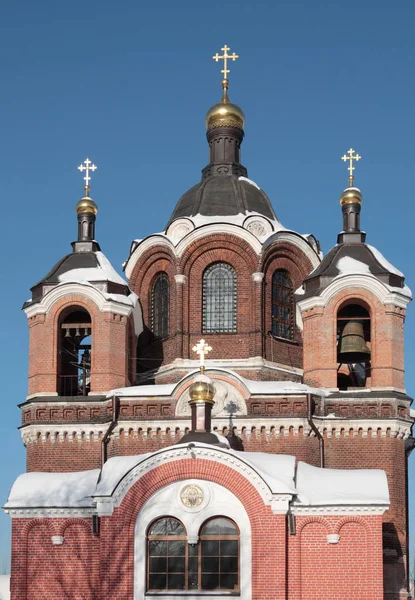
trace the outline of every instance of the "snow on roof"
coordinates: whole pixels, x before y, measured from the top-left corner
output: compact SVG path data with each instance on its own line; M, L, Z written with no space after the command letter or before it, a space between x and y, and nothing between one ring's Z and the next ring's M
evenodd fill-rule
M295 456L286 455L270 454L259 452L243 452L231 451L236 455L253 466L258 471L259 471L273 492L285 493L281 491L281 485L285 486L287 493L296 493L294 481L295 471L295 464L296 460Z
M98 260L99 266L97 267L72 269L63 273L58 276L59 281L64 283L73 282L111 281L110 282L126 286L127 284L125 280L118 274L105 255L100 250L95 253Z
M268 454L257 452L240 452L226 448L223 451L236 457L249 465L261 475L268 484L272 491L276 493L282 493L295 494L294 478L295 472L295 457L286 455ZM166 451L172 450L171 446L170 449L164 449L151 453L133 456L117 457L110 458L103 466L101 477L96 489L95 496L101 496L111 495L120 480L130 471L135 467L142 463L155 454L162 454ZM220 442L228 444L228 440L219 434L216 434ZM197 442L196 446L201 447L212 448L211 445ZM172 448L178 448L187 447L187 444L177 444Z
M323 389L311 387L305 384L287 380L279 381L256 381L247 379L232 371L227 369L226 372L233 375L246 386L249 393L259 395L277 394L294 395L310 393L310 394L322 396L328 396L330 392ZM197 369L198 361L189 361L195 364L195 371L185 375L177 384L164 384L133 386L114 389L108 392L107 397L108 398L114 395L124 397L168 396L171 396L176 388L180 387L185 380L198 374L199 370ZM223 371L224 369L220 368L216 368L214 364L210 365L207 359L206 364L207 369L213 369Z
M318 468L299 461L297 468L296 484L299 503L307 505L343 505L347 504L356 505L368 504L383 505L389 505L389 495L387 479L385 472L377 469L346 470Z
M10 576L9 574L7 575L0 575L0 600L10 600Z
M395 274L401 277L404 277L403 273L393 266L382 254L379 250L374 247L370 245L366 245L371 251L375 257L378 262L386 269L391 273Z
M17 478L12 487L5 508L22 507L66 507L70 506L85 507L91 506L91 497L95 490L100 471L97 469L88 471L76 472L54 473L34 472L22 474Z
M296 469L295 456L261 453L263 452L243 452L196 442L196 448L209 448L230 455L249 466L259 474L274 494L289 494L295 497L295 504L310 506L347 505L380 505L385 506L389 504L389 491L385 472L380 470L343 470L318 468L299 461ZM155 464L161 464L165 453L183 449L188 444L178 444L172 447L165 448L146 454L110 458L104 465L101 472L96 470L74 473L27 473L18 477L12 488L5 508L54 507L94 507L93 497L111 496L122 479L137 466L144 463L155 455L159 457ZM178 453L177 460L183 460L183 454Z
M344 256L337 261L336 266L339 271L340 275L350 274L363 273L371 275L371 273L368 265L358 260L348 256Z
M244 181L252 185L258 189L258 190L262 189L258 186L258 184L252 180L248 178L243 176L239 176L238 179L240 181Z

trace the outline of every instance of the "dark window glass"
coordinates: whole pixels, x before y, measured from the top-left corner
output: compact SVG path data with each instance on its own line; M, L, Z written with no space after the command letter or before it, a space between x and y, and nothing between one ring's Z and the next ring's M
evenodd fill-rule
M147 590L152 591L175 590L207 590L239 592L239 532L234 523L228 519L222 517L212 519L204 524L200 532L200 541L198 545L189 546L186 539L186 531L182 524L176 519L166 517L156 520L150 527L148 535Z
M161 272L156 276L151 289L151 326L153 334L158 338L163 339L168 337L169 329L169 282L167 274L165 272Z
M294 340L294 320L295 316L294 299L294 294L293 285L286 270L277 270L273 273L272 282L272 336L290 340Z
M229 264L223 263L215 263L206 269L203 276L203 333L229 333L236 332L237 286L236 272Z

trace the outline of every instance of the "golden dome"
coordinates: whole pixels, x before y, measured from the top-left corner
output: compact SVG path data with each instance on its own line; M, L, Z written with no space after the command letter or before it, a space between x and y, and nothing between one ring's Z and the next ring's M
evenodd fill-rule
M363 200L363 197L361 192L358 188L354 187L349 187L344 190L340 198L340 203L342 206L348 204L362 204Z
M76 207L76 211L78 214L83 213L91 213L95 215L97 214L98 210L98 208L95 202L87 195L86 195L77 203Z
M205 121L207 129L210 130L219 127L232 127L240 129L243 129L245 121L245 115L240 107L230 102L229 101L227 93L228 81L222 82L223 88L223 95L221 101L210 108L206 115Z
M199 375L194 383L190 386L189 391L190 400L189 401L190 404L195 404L201 402L207 403L214 404L214 400L213 400L216 390L214 385L211 379L203 375Z

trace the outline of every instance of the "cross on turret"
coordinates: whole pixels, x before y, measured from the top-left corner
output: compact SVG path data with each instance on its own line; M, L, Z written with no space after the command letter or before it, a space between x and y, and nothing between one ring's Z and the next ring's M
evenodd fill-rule
M85 190L87 195L88 195L90 186L89 187L89 182L91 178L89 174L90 171L94 172L97 168L98 167L94 164L92 162L89 158L87 158L82 162L84 163L77 167L81 172L85 171L85 177L83 178L85 181Z
M224 54L220 55L217 53L212 57L217 63L220 59L224 61L223 65L224 67L221 71L222 74L223 72L223 77L224 81L227 81L227 76L230 71L227 67L228 60L230 60L234 61L240 57L234 53L236 52L231 53L233 54L227 54L230 49L226 44L225 46L221 48L221 49L223 53Z
M205 357L211 350L212 352L212 347L203 339L202 339L191 349L195 352L200 355L200 371L203 375L204 369L204 361Z
M353 161L359 162L358 161L362 158L359 154L354 154L355 150L351 148L347 151L347 154L344 154L341 158L344 162L349 161L349 166L347 169L349 172L349 187L352 187L354 179L353 172L356 169L353 165Z

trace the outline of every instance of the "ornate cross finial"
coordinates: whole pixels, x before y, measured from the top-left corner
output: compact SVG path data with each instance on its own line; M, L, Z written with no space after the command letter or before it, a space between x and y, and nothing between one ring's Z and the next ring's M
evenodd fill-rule
M356 154L354 156L354 149L350 148L347 153L342 156L341 158L344 162L349 161L349 166L347 169L349 172L349 187L353 187L353 183L354 179L353 172L356 169L353 165L353 161L359 162L358 161L362 158L360 155Z
M200 371L203 375L204 371L204 363L205 355L207 355L212 349L212 347L203 339L202 339L191 349L195 352L200 355Z
M81 172L86 171L85 176L83 179L85 180L85 190L87 196L90 188L89 183L89 182L91 178L89 174L90 171L94 172L97 168L97 166L91 162L89 158L86 158L83 163L78 168Z
M230 49L226 44L225 46L221 48L223 54L221 55L217 54L212 57L217 63L220 59L224 61L223 66L225 67L221 71L223 74L223 82L226 82L228 80L227 76L230 71L227 67L228 61L229 59L234 61L240 57L233 52L232 54L227 54Z

